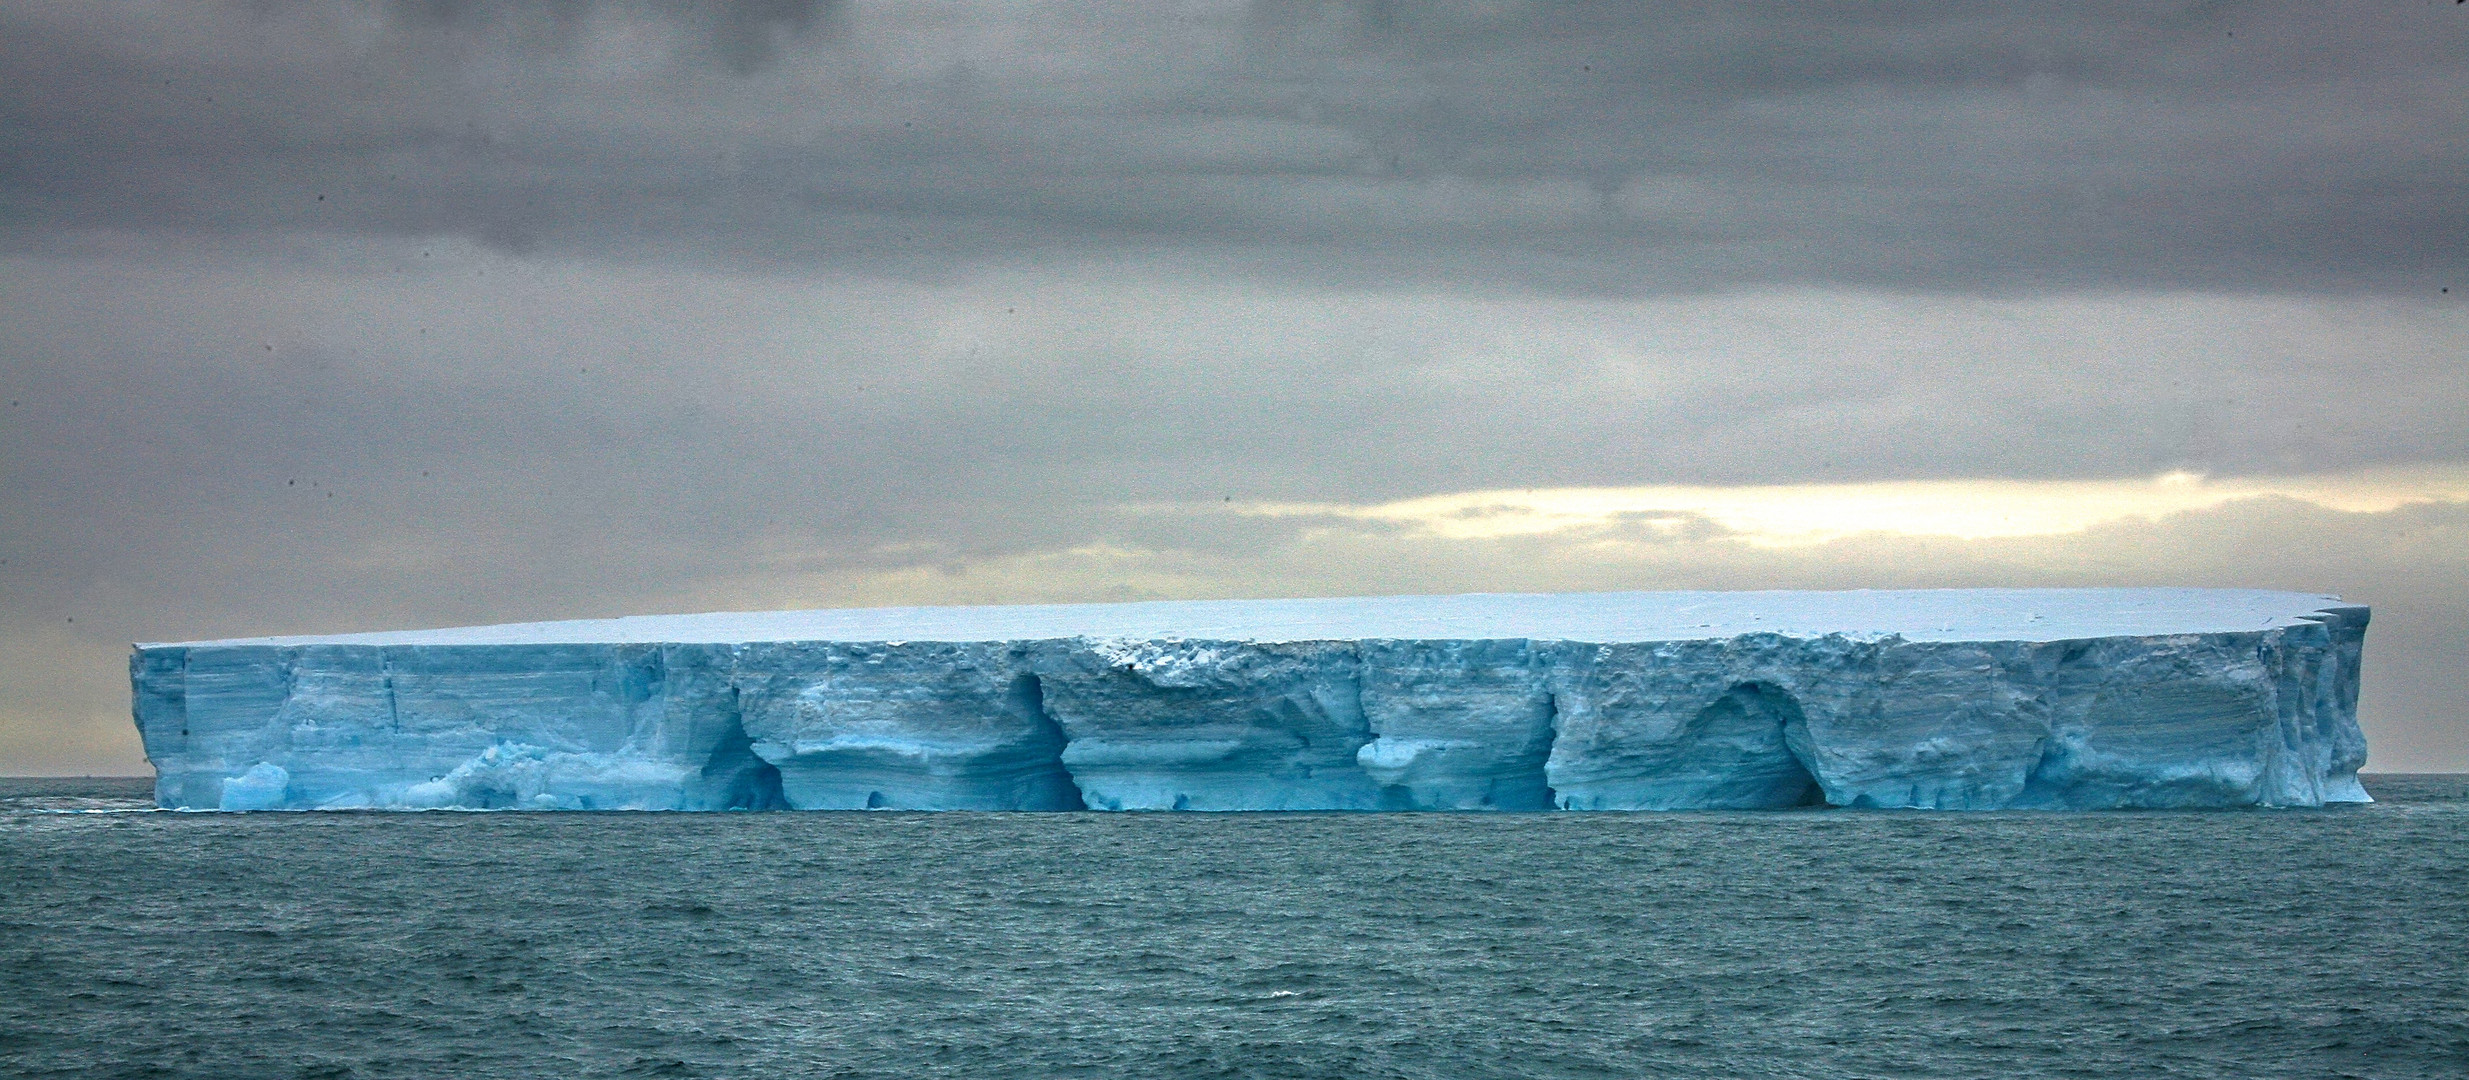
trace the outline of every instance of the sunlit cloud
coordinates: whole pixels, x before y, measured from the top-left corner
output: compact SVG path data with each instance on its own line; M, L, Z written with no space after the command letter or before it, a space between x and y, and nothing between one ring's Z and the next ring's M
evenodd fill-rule
M1862 535L1930 536L1972 540L2075 534L2107 523L2207 510L2238 500L2279 497L2345 512L2379 513L2418 503L2469 501L2469 464L2445 464L2332 475L2216 478L2182 470L2139 479L2054 481L1998 479L1741 486L1651 486L1495 490L1440 494L1372 505L1272 502L1241 505L1237 511L1257 517L1338 519L1399 527L1444 539L1477 540L1643 528L1676 535L1710 529L1759 547L1800 547Z

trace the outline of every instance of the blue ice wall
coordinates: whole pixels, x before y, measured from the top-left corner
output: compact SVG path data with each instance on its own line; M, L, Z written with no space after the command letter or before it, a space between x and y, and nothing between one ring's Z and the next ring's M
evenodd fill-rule
M993 641L602 642L199 644L140 647L131 661L134 709L165 807L200 809L349 808L1178 810L1616 810L1838 806L1948 809L2299 806L2366 799L2355 777L2367 749L2354 717L2366 608L2339 606L2263 630L1980 641L1754 633L1690 640L1605 642L1488 636L1281 641L1075 637Z

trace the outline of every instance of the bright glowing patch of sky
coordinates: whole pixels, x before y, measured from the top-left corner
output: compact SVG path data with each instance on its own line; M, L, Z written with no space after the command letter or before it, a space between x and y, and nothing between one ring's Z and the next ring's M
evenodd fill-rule
M1260 503L1244 510L1263 517L1332 517L1410 527L1442 538L1471 540L1584 532L1635 524L1674 532L1711 525L1748 543L1766 547L1806 546L1863 534L1949 537L1969 540L2067 534L2126 519L2152 520L2172 514L2210 509L2235 500L2280 496L2346 512L2379 513L2417 503L2469 501L2469 466L2446 464L2322 476L2213 478L2180 470L2145 479L2048 481L1997 479L1746 486L1640 486L1477 491L1441 494L1364 506L1304 503Z

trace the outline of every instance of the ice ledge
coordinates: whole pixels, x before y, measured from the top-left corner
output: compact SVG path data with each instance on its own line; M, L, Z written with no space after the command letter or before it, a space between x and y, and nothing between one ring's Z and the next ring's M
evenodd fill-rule
M712 614L333 636L140 645L131 661L136 714L166 807L241 809L336 807L1106 809L1686 809L1833 805L1949 808L2310 805L2366 799L2354 776L2366 753L2353 713L2367 609L2326 595L2238 590L2104 589L1497 595Z

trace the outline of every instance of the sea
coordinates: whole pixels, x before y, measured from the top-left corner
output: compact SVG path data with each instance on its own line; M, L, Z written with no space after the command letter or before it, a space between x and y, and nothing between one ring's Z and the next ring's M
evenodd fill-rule
M1726 813L1355 814L625 813L180 813L152 811L147 780L0 780L0 1075L11 1077L996 1077L1519 1077L2469 1077L2469 776L2369 776L2375 804L2314 810L2054 813L1812 810Z

